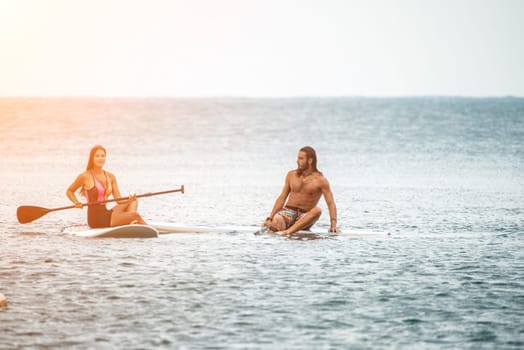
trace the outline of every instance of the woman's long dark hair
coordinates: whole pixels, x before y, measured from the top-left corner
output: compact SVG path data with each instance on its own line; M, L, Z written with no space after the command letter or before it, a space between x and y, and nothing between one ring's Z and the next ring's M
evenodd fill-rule
M107 156L107 152L106 150L103 146L99 145L96 145L91 149L87 165L86 170L89 170L94 168L94 157L95 153L99 150L102 150Z

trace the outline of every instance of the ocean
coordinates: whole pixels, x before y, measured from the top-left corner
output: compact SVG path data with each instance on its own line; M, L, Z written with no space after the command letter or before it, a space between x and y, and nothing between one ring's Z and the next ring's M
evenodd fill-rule
M0 348L150 349L524 349L524 98L409 97L397 98L338 97L309 98L0 98L0 284L0 292L6 296L10 306L0 309ZM186 193L142 198L138 210L146 220L209 226L259 225L271 210L288 171L295 168L298 149L308 144L317 150L319 168L328 179L337 205L339 227L343 230L378 231L392 234L354 237L342 234L328 239L301 239L233 233L169 234L153 239L87 239L61 233L65 226L86 223L86 210L75 209L52 212L29 224L18 224L15 209L23 204L52 208L71 205L64 193L69 185L85 168L91 147L100 143L108 149L106 169L116 174L122 194L155 192L185 186ZM320 200L323 214L315 228L326 231L330 220L324 199Z

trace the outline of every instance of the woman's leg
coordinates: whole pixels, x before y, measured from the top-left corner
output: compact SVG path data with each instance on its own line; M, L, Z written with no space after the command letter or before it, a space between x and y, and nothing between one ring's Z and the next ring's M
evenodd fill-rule
M112 210L113 212L111 218L111 226L117 226L130 224L135 223L142 224L146 224L146 223L136 210L137 210L138 206L138 201L132 201L125 204L119 204L115 206Z

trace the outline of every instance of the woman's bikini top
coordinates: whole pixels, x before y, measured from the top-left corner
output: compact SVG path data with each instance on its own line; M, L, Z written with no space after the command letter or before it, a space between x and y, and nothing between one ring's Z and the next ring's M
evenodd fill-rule
M91 169L92 178L93 176L94 185L91 189L85 190L85 194L89 202L98 202L106 200L109 195L112 191L111 183L108 178L107 174L104 170L105 179L106 177L107 191L102 182L99 181Z

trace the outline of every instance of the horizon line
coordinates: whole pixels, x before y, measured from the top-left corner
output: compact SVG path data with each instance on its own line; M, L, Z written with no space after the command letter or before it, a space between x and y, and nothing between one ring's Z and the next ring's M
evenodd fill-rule
M327 98L371 98L369 99L378 98L384 99L391 98L468 98L472 99L493 98L524 98L524 95L503 94L499 95L470 95L422 94L407 94L405 95L272 95L183 95L0 95L0 99L20 99L24 98L45 99L135 99L304 99Z

